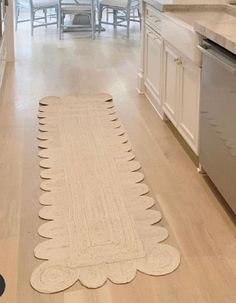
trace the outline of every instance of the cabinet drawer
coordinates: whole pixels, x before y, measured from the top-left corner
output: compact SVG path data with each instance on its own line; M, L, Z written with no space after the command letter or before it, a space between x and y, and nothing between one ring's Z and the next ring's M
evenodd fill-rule
M148 5L146 6L145 15L145 23L151 27L152 29L161 34L162 15L162 14L155 9Z

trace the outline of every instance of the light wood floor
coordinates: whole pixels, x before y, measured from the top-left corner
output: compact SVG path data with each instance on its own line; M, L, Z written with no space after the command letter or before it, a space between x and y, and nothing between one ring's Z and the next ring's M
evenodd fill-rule
M135 90L139 48L138 28L133 29L129 43L125 38L125 31L121 30L114 38L111 32L107 31L94 41L77 39L68 35L60 43L57 39L55 29L35 29L35 37L31 39L28 27L20 26L16 38L16 62L8 66L0 101L0 232L0 272L4 275L7 285L6 293L0 300L5 303L78 303L200 303L234 303L236 299L236 230L232 217L220 200L217 194L212 191L206 179L197 173L196 167L167 124L161 121L145 98L137 94ZM37 108L39 99L47 95L65 95L100 91L112 93L117 111L128 133L146 177L146 182L150 187L164 215L162 224L168 228L170 235L168 242L179 248L182 256L181 267L172 274L161 277L153 277L138 273L137 277L132 283L122 286L109 283L97 290L91 290L81 287L78 283L64 293L53 295L39 294L30 287L29 277L38 262L33 255L35 244L42 240L37 234L37 229L40 224L38 216L39 176L37 153Z

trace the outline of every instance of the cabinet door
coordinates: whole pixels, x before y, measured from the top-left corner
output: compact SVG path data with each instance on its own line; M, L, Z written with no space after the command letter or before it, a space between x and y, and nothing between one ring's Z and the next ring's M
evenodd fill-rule
M177 118L178 114L177 113L178 107L179 91L178 89L179 83L180 67L181 61L177 53L169 47L170 46L165 45L164 50L164 85L163 90L164 88L163 97L163 107L164 111L167 116L176 127L177 125Z
M194 151L196 153L198 153L198 144L199 122L199 105L200 83L200 68L196 66L189 62L183 62L181 66L180 97L178 125L178 129L181 134Z
M152 30L146 25L145 28L145 82L145 86L152 96L152 102L154 107L157 107L161 105L161 85L162 55L163 45L162 38Z

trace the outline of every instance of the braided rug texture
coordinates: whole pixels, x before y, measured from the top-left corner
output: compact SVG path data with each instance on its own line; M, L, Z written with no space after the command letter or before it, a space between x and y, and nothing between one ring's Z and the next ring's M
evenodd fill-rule
M49 97L41 99L39 109L39 153L42 179L41 188L44 191L40 197L40 203L45 206L39 211L39 216L48 221L39 227L38 233L47 240L40 243L36 246L34 253L37 258L45 260L33 271L31 278L31 286L39 292L48 293L55 293L70 287L79 280L81 284L89 288L97 288L101 286L108 280L118 284L126 283L134 279L137 271L152 275L162 275L172 272L178 267L180 260L179 253L174 247L160 243L168 237L167 229L153 224L161 221L161 215L159 211L150 209L154 204L154 200L147 195L148 187L142 183L144 176L139 171L140 165L135 159L134 153L121 123L115 113L111 95L100 94L91 96Z

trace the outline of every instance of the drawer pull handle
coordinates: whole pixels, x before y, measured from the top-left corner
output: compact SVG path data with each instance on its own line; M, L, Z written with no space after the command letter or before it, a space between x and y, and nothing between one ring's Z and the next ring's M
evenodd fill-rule
M182 62L181 58L175 58L174 61L175 62L179 65L183 64L182 63Z

